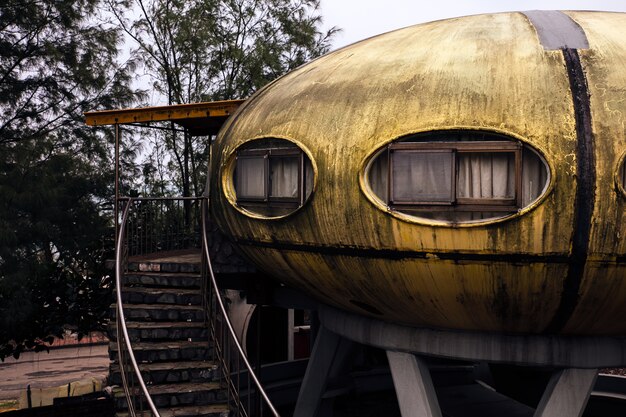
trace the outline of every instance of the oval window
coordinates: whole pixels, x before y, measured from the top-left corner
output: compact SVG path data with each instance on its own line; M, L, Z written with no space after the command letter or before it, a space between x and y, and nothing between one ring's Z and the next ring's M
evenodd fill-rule
M549 183L549 172L546 164L539 154L517 140L502 135L486 132L441 131L415 135L393 142L375 154L366 169L366 181L378 200L389 209L416 217L454 223L480 221L506 217L529 205L544 193Z
M305 203L312 193L314 172L310 159L298 146L286 140L269 138L251 141L237 149L233 175L233 182L237 205L250 212L269 217L278 217L286 215L300 208Z

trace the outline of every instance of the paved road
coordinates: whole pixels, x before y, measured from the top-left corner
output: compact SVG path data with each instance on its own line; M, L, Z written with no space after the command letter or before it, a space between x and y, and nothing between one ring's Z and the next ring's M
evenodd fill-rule
M86 378L95 378L102 381L107 375L109 363L108 352L108 345L97 345L93 346L75 346L52 349L49 353L45 352L36 353L28 352L21 355L18 361L11 357L0 363L0 400L9 399L17 399L29 383L32 388L41 388L58 386Z

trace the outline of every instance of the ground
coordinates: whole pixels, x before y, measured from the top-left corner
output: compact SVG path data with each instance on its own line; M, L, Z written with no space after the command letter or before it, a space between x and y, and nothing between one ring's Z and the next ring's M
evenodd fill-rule
M45 352L38 353L30 352L23 353L18 360L8 358L0 364L0 411L6 411L26 388L30 384L32 389L62 386L74 381L94 379L102 382L108 374L109 361L107 344L98 344L96 345L73 345L51 349L49 353Z

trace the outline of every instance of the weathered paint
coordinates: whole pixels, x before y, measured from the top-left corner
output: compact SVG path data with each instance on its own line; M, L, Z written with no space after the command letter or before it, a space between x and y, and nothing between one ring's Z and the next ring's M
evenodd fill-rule
M562 52L565 59L570 81L570 86L574 105L577 135L577 186L574 207L574 221L572 233L572 245L569 266L558 308L552 320L543 332L551 334L560 332L566 324L579 301L579 290L585 269L590 238L591 224L595 201L596 185L596 166L595 139L592 128L589 95L586 80L577 50L568 48L564 48Z
M221 101L174 105L127 109L97 111L84 113L86 124L92 126L123 124L135 124L170 121L187 128L192 135L202 136L216 134L229 116L242 104L245 100L226 100Z
M592 218L586 271L581 285L579 302L564 330L568 333L624 334L626 325L622 319L626 313L626 267L624 255L626 251L626 214L625 195L615 184L615 176L621 159L626 153L626 44L626 14L616 13L597 13L567 12L583 28L590 43L590 49L578 51L586 74L591 106L596 151L596 184L594 210Z
M579 167L579 138L571 86L563 51L544 49L530 20L522 13L502 13L445 20L406 28L351 45L318 59L277 80L244 103L221 131L212 167L213 212L221 228L241 244L243 251L261 268L335 306L367 315L379 310L381 319L421 326L537 334L546 330L557 314L573 259ZM372 155L386 143L409 134L446 129L473 129L499 132L521 140L540 152L550 166L549 190L537 203L506 219L456 227L390 214L378 206L363 183L364 168ZM565 333L625 334L626 322L610 318L626 312L626 276L622 264L625 257L624 194L615 185L616 165L626 152L624 123L626 76L626 14L591 12L567 13L586 33L590 48L577 50L590 94L591 123L595 144L595 192L586 261L578 278L578 291L564 321L550 331ZM236 147L260 137L277 137L293 141L306 151L316 168L315 193L299 211L279 219L264 219L236 209L232 185L232 161ZM369 313L358 305L372 306Z

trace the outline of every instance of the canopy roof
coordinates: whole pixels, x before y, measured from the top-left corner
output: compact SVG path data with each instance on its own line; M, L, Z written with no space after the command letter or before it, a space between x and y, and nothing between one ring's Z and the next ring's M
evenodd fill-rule
M121 124L134 125L132 124L149 125L154 122L171 121L188 130L191 135L196 136L215 135L227 119L245 100L227 100L221 101L174 105L102 111L88 112L84 113L87 125L96 126Z

